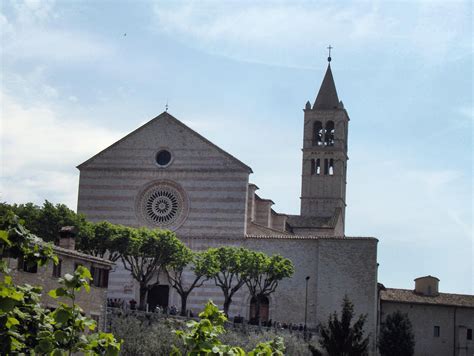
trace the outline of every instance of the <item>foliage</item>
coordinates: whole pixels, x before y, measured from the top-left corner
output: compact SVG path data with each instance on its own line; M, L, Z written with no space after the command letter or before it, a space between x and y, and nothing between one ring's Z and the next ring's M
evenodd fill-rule
M243 276L242 257L249 251L243 248L224 246L226 247L212 248L208 249L205 253L212 269L210 274L214 279L215 283L222 291L224 295L224 312L227 316L233 296L244 284Z
M45 243L39 238L27 230L21 223L20 219L11 211L2 211L2 215L0 215L0 259L0 272L9 273L4 257L17 258L22 258L25 263L31 266L35 264L42 266L51 260L56 264L58 260L53 251L51 245Z
M394 313L387 315L381 326L379 342L379 351L382 356L410 356L414 354L415 341L411 323L408 315L396 310Z
M79 265L73 275L67 274L58 280L62 287L49 291L49 295L54 298L62 297L70 300L71 305L64 303L59 303L59 307L54 310L51 314L54 331L51 336L53 340L47 349L45 344L41 351L46 352L56 351L83 352L91 354L118 355L121 343L116 340L112 334L100 333L85 336L84 332L94 331L96 327L95 321L84 316L81 308L75 304L76 292L85 289L88 293L90 289L89 282L92 278L88 269Z
M351 326L351 322L354 315L354 307L346 295L342 304L342 313L340 321L336 312L329 316L328 325L320 325L320 343L330 356L358 356L367 355L368 337L364 338L364 334L363 327L366 319L366 315L360 315L358 320Z
M130 228L123 228L129 233L127 243L121 255L122 261L126 270L131 272L133 278L140 283L140 293L139 308L144 309L146 304L147 293L152 286L159 283L159 281L152 283L152 278L159 275L160 271L164 270L165 266L171 263L174 257L182 247L183 243L179 240L173 232L166 230L152 230L145 228L134 229Z
M244 351L249 352L257 347L259 344L268 340L274 340L279 337L283 340L285 347L285 355L311 356L311 352L309 348L311 345L310 341L305 341L303 338L291 333L286 330L276 330L272 328L250 328L246 327L242 328L237 324L235 328L228 328L225 334L222 334L219 338L224 344L238 345L244 349Z
M121 356L132 356L141 355L146 356L165 355L169 355L173 349L172 345L179 342L177 337L171 330L184 328L184 321L179 319L161 318L159 322L152 323L148 320L141 320L134 315L125 315L113 315L109 317L111 324L111 332L118 338L124 340L120 353Z
M59 230L64 226L73 226L77 229L79 242L85 236L90 235L90 225L86 220L84 215L76 213L63 204L53 204L46 200L41 208L32 203L10 205L6 203L0 203L0 215L4 215L7 211L11 211L24 221L24 226L35 235L40 236L44 241L53 242L57 240Z
M41 288L28 285L16 286L13 282L4 257L21 258L31 264L45 265L48 261L57 263L58 259L54 254L51 246L29 232L12 212L4 209L0 218L0 246L3 280L0 284L0 352L4 354L33 352L41 354L64 355L68 352L82 352L87 355L118 355L121 343L116 341L112 334L98 333L85 335L83 331L95 329L95 321L82 316L82 310L74 303L76 290L89 289L90 272L82 266L77 269L73 275L66 274L60 281L61 287L50 292L50 296L70 299L71 305L60 303L58 308L52 312L40 305Z
M294 267L291 261L279 255L274 255L270 257L261 252L249 251L247 250L244 254L242 260L243 279L248 288L251 295L256 301L256 319L259 323L260 311L260 298L268 296L275 291L280 281L284 278L288 278L292 276L294 272Z
M210 254L194 252L183 244L183 245L178 246L170 263L166 267L168 279L171 285L181 297L181 309L180 314L184 317L186 314L187 299L192 290L199 287L213 275L217 272L217 267L213 259ZM184 273L186 268L190 268L195 278L189 283L185 283Z
M208 302L205 307L204 311L199 314L200 320L199 322L192 320L187 323L188 331L178 330L174 333L182 340L188 355L245 355L245 352L239 347L233 347L222 344L218 337L225 332L224 324L227 319L224 313L219 311L216 305L212 302ZM178 349L175 349L172 355L181 355Z
M87 253L100 258L106 258L113 262L116 262L126 250L130 241L130 238L133 234L133 229L120 225L111 224L111 223L103 221L104 222L90 223L89 224L88 234L81 236L79 241L78 248Z
M154 316L149 319L143 314L128 314L116 312L108 317L111 327L111 332L119 339L124 340L121 350L120 355L126 356L145 355L143 356L168 355L171 353L173 344L179 347L179 351L182 355L186 353L183 343L178 339L173 330L186 329L186 321L180 318L166 317L164 315ZM278 337L283 338L284 342L286 355L305 356L311 356L312 354L309 348L311 344L296 335L283 330L277 330L264 328L258 329L243 327L237 323L234 328L231 323L226 323L226 332L218 336L219 340L224 344L229 345L238 345L247 353L257 347L257 345L268 340L273 340Z
M193 320L187 323L188 331L178 330L175 331L176 335L180 338L186 349L186 355L216 355L239 356L246 356L245 350L240 347L223 344L218 336L226 332L224 325L227 319L224 312L218 310L217 306L210 300L206 305L204 311L199 314L200 320L199 322ZM256 348L248 353L249 356L283 355L285 349L282 338L276 338L275 340L258 344ZM171 354L173 356L179 356L183 354L176 346Z
M261 356L269 355L280 356L284 355L283 351L285 351L285 346L282 337L278 337L272 341L259 343L254 350L251 351L247 354L250 356L258 356L263 355Z

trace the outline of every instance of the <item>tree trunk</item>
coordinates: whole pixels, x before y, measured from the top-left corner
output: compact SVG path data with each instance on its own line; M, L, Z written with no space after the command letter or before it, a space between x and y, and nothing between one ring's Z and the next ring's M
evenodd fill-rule
M230 305L232 301L232 298L228 296L225 296L224 307L224 312L227 317L228 317L228 312L230 308Z
M182 316L186 316L187 306L187 301L188 293L182 293L181 295L180 293L181 301L181 308L180 315Z
M146 284L142 283L140 283L139 296L139 309L142 310L146 310L146 304L148 288Z

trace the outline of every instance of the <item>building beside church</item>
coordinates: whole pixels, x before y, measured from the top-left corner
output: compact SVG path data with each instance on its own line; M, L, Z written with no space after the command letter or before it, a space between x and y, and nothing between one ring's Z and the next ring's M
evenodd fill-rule
M7 264L11 271L11 275L15 283L23 285L28 284L34 286L38 285L42 287L41 302L44 307L53 310L58 306L58 303L67 303L68 299L62 298L54 299L48 295L49 291L60 287L58 279L68 273L72 275L78 265L86 266L90 271L93 277L90 287L89 294L83 290L76 293L76 301L81 307L85 314L96 321L99 330L105 330L106 323L107 292L109 272L112 268L114 263L108 260L100 258L80 252L75 249L75 233L73 227L63 227L60 232L59 245L53 245L53 251L57 256L59 261L56 266L51 262L43 266L33 265L29 265L21 258L18 259L6 258Z
M385 288L382 284L380 290L380 320L383 321L387 315L397 311L407 314L412 324L415 341L415 356L443 356L447 355L460 356L470 356L474 354L473 330L474 326L474 296L439 292L439 279L432 276L423 276L415 279L415 286L414 290L403 289Z
M242 246L272 254L280 254L292 260L295 266L295 276L281 282L278 289L268 300L264 316L275 321L303 323L304 318L306 281L308 285L308 327L316 327L319 322L326 322L330 313L340 310L342 300L346 294L354 304L356 314L367 314L366 331L371 337L370 350L375 353L375 338L377 327L377 239L370 237L350 237L345 235L346 183L347 174L349 115L338 97L331 69L329 64L315 101L306 103L304 110L304 128L302 146L301 210L298 216L275 211L271 199L258 195L258 186L248 181L252 169L187 126L166 111L78 166L80 173L78 211L92 221L106 221L135 227L143 226L173 230L182 241L195 250L224 245ZM138 287L126 270L118 264L110 277L109 298L138 299ZM221 291L209 282L189 295L188 307L199 311L209 298L219 304L223 302ZM164 305L179 304L179 296L170 289L165 279L160 279L161 284L149 293L148 302L152 305L160 304ZM244 286L233 300L229 314L250 317L251 300Z

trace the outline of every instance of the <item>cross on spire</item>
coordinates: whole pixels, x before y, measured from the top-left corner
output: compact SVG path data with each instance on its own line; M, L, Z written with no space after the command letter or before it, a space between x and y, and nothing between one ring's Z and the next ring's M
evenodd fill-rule
M167 112L169 107L168 103L168 99L165 106L165 111Z
M334 48L330 45L327 47L328 51L328 62L331 62L331 50Z

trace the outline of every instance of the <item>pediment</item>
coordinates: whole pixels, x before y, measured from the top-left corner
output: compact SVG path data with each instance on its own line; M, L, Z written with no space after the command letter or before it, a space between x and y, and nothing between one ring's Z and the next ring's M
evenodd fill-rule
M172 161L166 168L173 170L230 170L251 173L251 168L208 140L198 133L187 126L167 112L163 113L146 123L110 146L100 152L78 166L78 170L89 169L156 169L161 167L157 163L157 154L162 150L168 150L172 156Z

